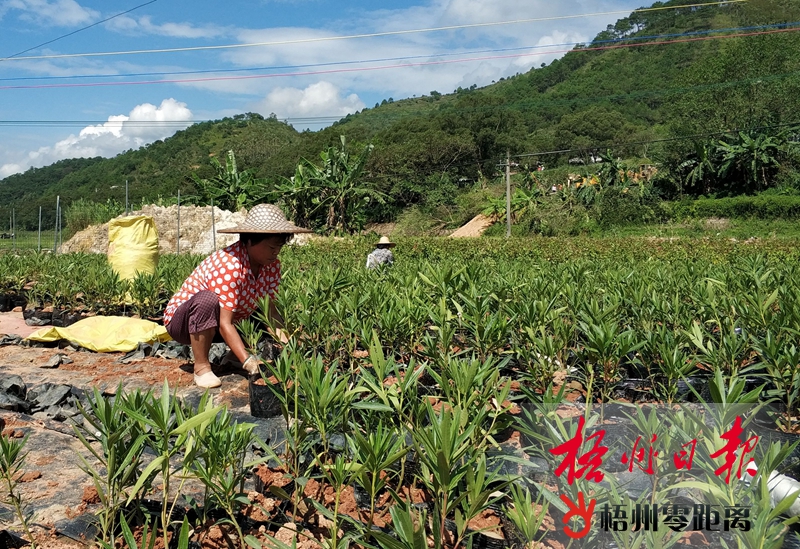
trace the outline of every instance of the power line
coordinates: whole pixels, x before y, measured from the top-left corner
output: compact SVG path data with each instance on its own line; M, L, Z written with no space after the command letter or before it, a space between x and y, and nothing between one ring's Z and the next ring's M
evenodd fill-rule
M117 86L189 83L276 78L359 72L450 64L491 60L518 58L557 53L568 53L572 51L599 51L674 44L733 38L741 38L799 31L800 27L786 29L782 28L776 30L748 33L743 33L674 40L582 48L578 50L550 50L545 52L477 57L412 63L402 63L372 67L343 68L313 71L252 75L230 76L199 78L155 80L141 81L105 82L50 84L0 86L0 90L66 88Z
M677 6L663 6L639 9L631 11L627 10L620 10L582 14L573 14L541 18L532 18L482 23L478 23L447 26L360 34L265 42L174 48L168 48L144 50L130 50L103 52L92 52L68 54L56 54L37 56L15 57L0 58L0 62L18 60L57 59L65 58L111 56L163 53L202 51L298 44L367 38L445 31L537 22L549 22L577 18L613 15L624 13L642 13L667 10L712 6L716 5L721 6L746 2L750 0L725 0L716 2L700 3Z
M4 58L0 59L0 61L11 59L28 52L46 45L50 44L78 33L126 14L153 3L158 0L151 0L147 2L130 9L84 27L37 45Z
M744 131L755 131L781 128L800 127L800 120L793 122L749 128L740 128L723 131L694 134L669 138L612 144L598 145L577 148L546 151L531 153L524 153L510 156L510 158L525 158L558 155L572 152L597 151L604 149L610 150L639 145L688 140L693 140L705 137L728 135ZM486 165L505 166L505 156L485 159L473 159L469 161L447 164L446 169L479 165ZM397 173L380 173L372 174L373 178L407 177L408 173ZM441 168L437 167L430 172L440 172Z
M31 76L0 78L0 81L63 80L85 78L121 78L150 76L244 72L260 70L280 70L358 64L432 58L437 57L450 57L460 55L470 55L516 51L524 51L557 47L575 46L586 42L565 42L556 44L523 46L510 48L496 48L463 52L435 53L420 55L330 62L293 65L238 68L225 68L179 71L97 74L49 76ZM708 35L718 33L746 31L765 29L786 28L800 25L800 21L775 24L714 29L657 35L635 36L592 41L591 45L608 44L616 44L627 42L682 37Z
M620 100L635 100L654 95L666 96L686 93L699 92L772 81L800 76L800 71L757 76L745 79L733 80L687 87L656 89L589 97L573 98L541 98L533 100L510 102L498 105L470 108L451 108L450 104L421 112L369 112L367 108L361 113L371 120L375 118L393 119L401 117L417 116L421 115L428 116L434 111L440 114L455 112L460 113L532 108L568 105L581 105ZM0 120L0 126L61 127L80 127L90 125L115 124L140 127L173 126L182 127L198 123L218 121L220 119L195 119L191 121L175 120L147 120L125 121L91 120ZM339 115L327 115L329 116L283 117L279 120L288 123L320 123L341 121L343 117Z
M628 147L637 145L661 143L685 140L692 140L706 137L728 135L744 131L758 131L768 129L786 128L800 126L800 120L795 122L776 124L750 128L739 128L723 131L712 132L679 136L668 138L621 143L606 145L599 145L576 148L512 155L513 158L519 158L545 156L590 150L613 149Z

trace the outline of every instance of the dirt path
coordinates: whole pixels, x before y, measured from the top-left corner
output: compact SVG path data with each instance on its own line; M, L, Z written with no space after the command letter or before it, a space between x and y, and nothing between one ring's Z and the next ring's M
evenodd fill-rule
M451 238L476 237L480 237L494 222L492 219L482 214L478 214L478 215L450 235Z
M42 327L30 326L26 325L21 312L5 312L0 314L0 334L13 334L18 335L24 338L28 336L32 333L41 328Z

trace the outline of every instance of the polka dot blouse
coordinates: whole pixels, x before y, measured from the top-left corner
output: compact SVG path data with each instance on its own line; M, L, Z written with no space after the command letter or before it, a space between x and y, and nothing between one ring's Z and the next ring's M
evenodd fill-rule
M168 325L178 307L187 301L199 291L210 290L217 294L221 308L232 311L234 322L249 317L257 307L257 300L268 294L271 298L275 298L281 277L280 263L277 259L270 264L263 266L256 280L251 271L249 257L242 242L237 242L213 253L196 268L170 300L164 312L164 324Z

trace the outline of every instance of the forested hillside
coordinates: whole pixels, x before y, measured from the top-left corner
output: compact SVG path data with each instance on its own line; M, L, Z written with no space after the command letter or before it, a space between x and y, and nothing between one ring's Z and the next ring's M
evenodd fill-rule
M521 165L543 163L548 169L566 164L571 157L587 160L609 150L616 157L640 159L659 166L658 192L665 197L679 193L745 193L776 185L800 186L793 155L785 147L774 153L776 162L759 165L761 176L737 160L720 177L694 177L712 152L724 156L720 132L745 131L731 135L729 146L770 148L763 139L776 139L776 147L797 140L794 126L800 119L800 33L794 31L800 18L800 3L790 0L752 0L742 3L637 13L610 26L590 43L579 46L559 60L480 89L434 90L422 98L391 100L347 117L322 131L300 133L284 123L252 114L194 125L172 137L110 159L67 160L0 180L0 203L16 202L18 222L31 224L39 204L50 204L57 193L66 199L87 198L100 201L120 195L108 189L129 179L139 198L198 194L191 173L203 178L213 175L209 157L224 158L226 150L234 150L239 169L249 169L270 187L293 174L300 158L318 159L320 152L346 135L353 152L370 143L375 145L363 173L387 199L371 202L370 219L386 221L408 206L446 204L466 188L497 175L508 150ZM690 4L687 0L674 0L653 6ZM707 31L734 28L726 33Z

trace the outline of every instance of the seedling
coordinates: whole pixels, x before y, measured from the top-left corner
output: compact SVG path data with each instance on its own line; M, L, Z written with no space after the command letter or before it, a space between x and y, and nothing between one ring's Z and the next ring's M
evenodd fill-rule
M21 441L0 434L0 476L6 492L5 502L13 507L14 512L23 527L26 537L30 540L31 548L36 549L36 542L29 527L34 517L25 511L26 504L23 499L21 492L18 490L19 478L22 474L27 454L22 451L28 439L26 435Z

